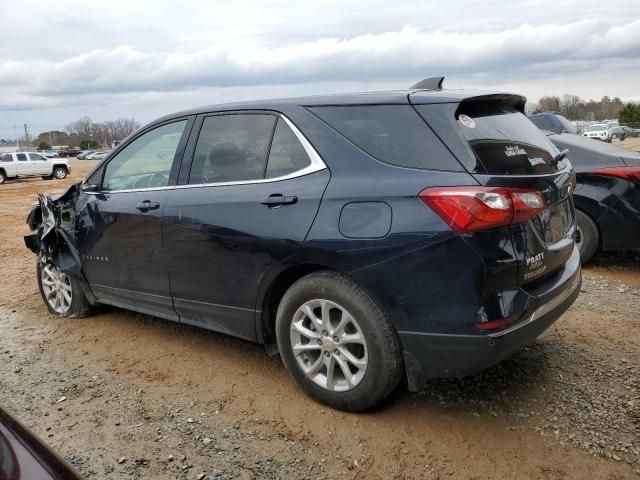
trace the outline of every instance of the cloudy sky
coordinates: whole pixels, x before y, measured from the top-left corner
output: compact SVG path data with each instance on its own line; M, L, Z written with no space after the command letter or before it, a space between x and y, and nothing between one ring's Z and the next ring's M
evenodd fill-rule
M586 99L611 95L627 100L640 100L640 1L547 0L496 1L454 0L425 2L390 0L225 0L113 0L103 1L55 0L0 0L0 137L13 137L13 125L29 124L32 133L61 128L84 114L100 121L128 115L144 123L161 115L193 106L237 100L336 92L405 88L421 78L441 74L446 76L445 86L517 91L535 102L541 95L575 93Z

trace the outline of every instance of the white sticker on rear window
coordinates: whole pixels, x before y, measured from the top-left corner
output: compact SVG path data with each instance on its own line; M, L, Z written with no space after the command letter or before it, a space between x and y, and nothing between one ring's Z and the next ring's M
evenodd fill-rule
M466 115L462 114L460 115L459 115L458 119L462 124L468 128L475 128L476 124L474 120L470 117Z
M527 154L526 150L518 145L509 145L505 146L505 156L510 157L522 155L527 155Z

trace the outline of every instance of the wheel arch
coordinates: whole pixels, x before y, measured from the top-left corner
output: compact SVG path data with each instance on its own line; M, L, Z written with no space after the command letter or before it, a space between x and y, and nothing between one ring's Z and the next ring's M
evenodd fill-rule
M66 164L62 163L53 163L52 174L54 170L55 171L56 168L63 168L69 175L69 168Z
M285 293L296 281L305 276L318 271L339 271L331 266L315 263L305 263L290 266L281 270L274 278L270 280L265 288L261 289L263 293L258 297L257 307L259 311L256 328L256 334L257 342L272 345L276 343L275 326L276 314L280 301Z
M575 209L583 213L592 220L598 231L598 251L603 250L603 232L598 219L604 214L602 205L597 201L585 196L578 195L574 195L574 201Z

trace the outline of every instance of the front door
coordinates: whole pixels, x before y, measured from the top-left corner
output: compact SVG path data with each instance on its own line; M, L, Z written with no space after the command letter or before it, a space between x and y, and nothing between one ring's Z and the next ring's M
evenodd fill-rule
M273 114L244 112L211 116L204 118L193 156L187 184L177 186L167 202L163 219L163 235L175 308L183 322L202 326L249 339L255 340L256 296L261 277L268 269L294 254L303 242L310 228L329 178L329 172L308 143L287 119Z
M82 193L76 208L76 226L78 246L81 255L83 270L98 301L171 319L177 319L170 296L168 273L164 259L161 232L161 220L166 201L173 188L187 133L188 119L182 119L150 129L137 136L121 149L89 179L88 183L97 183L96 191Z
M37 153L29 153L31 171L31 175L47 176L52 174L52 163L45 157Z

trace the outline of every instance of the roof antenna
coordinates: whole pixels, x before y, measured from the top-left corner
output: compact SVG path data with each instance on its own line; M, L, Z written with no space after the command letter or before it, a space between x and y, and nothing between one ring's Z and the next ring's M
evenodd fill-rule
M442 90L443 81L445 77L430 77L422 80L410 87L410 90Z

